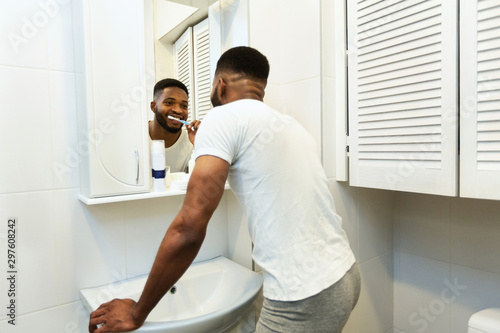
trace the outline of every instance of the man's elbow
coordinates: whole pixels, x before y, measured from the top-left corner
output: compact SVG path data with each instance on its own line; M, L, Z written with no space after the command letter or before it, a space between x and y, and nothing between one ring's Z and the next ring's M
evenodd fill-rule
M206 226L200 226L193 223L185 222L184 221L172 226L172 235L180 245L185 248L200 248L205 238L206 232Z
M206 229L200 229L198 230L191 230L187 232L185 232L183 236L184 241L185 245L195 249L200 248L205 238L206 233Z

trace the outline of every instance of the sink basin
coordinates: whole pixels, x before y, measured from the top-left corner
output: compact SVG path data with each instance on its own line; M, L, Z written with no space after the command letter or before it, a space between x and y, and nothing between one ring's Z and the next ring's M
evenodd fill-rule
M149 315L142 327L134 332L144 332L209 333L222 332L234 326L251 307L262 286L262 276L224 257L218 257L213 259L193 264L169 292L162 299ZM103 303L116 298L130 298L138 301L146 281L147 275L134 278L99 287L80 290L80 297L84 305L90 312L95 310Z

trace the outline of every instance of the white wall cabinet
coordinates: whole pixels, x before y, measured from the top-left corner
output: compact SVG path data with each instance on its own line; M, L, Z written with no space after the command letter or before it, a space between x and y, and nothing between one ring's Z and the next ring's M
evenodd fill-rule
M349 92L349 116L350 184L360 186L434 194L457 195L457 133L456 118L458 113L457 70L458 55L456 26L458 15L456 2L444 0L410 1L348 2Z
M75 57L77 69L77 95L79 120L79 152L81 176L81 194L90 198L134 193L149 192L150 184L149 148L148 139L147 116L149 102L146 84L147 63L146 59L144 5L142 1L130 0L79 0L74 2L75 40Z
M464 197L500 200L500 3L496 1L479 1L461 0L460 4L462 15L460 29L460 56L461 60L460 69L461 80L460 85L461 106L460 123L461 128L460 145L460 195Z
M453 196L458 195L475 198L500 199L500 66L500 8L496 2L484 0L475 1L461 0L460 20L458 13L459 1L437 0L369 1L348 1L348 92L349 114L349 176L351 185L366 187Z

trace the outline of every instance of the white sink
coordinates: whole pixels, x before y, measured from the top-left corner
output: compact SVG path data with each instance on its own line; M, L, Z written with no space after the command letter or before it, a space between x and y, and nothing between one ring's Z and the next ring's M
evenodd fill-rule
M224 257L217 258L193 264L175 285L175 289L165 295L159 303L149 315L144 325L134 332L150 332L165 333L169 332L182 333L209 333L221 332L228 329L236 324L253 303L262 287L262 276ZM99 287L80 290L80 297L83 304L90 312L95 310L103 303L116 298L130 298L138 301L146 281L147 275Z

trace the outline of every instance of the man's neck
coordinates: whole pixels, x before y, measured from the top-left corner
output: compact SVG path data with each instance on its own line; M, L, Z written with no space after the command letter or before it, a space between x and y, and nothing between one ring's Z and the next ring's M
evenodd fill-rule
M243 80L236 75L228 81L228 87L226 91L226 104L237 100L244 99L252 99L260 101L264 101L263 100L265 93L266 82L262 82L243 78Z
M172 133L167 131L160 125L154 120L150 121L149 122L149 133L151 140L164 140L165 142L165 148L168 148L175 144L179 138L181 134L181 130L177 133Z

